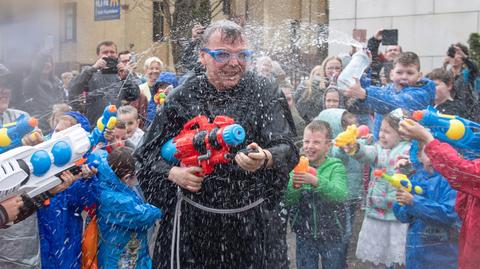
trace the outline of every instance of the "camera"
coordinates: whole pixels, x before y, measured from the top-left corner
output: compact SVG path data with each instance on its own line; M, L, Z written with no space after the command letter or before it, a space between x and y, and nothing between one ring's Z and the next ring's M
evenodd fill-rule
M118 61L116 58L108 57L103 57L103 60L106 61L106 68L105 68L100 71L104 74L117 74L118 70L117 65L118 65Z
M452 45L448 48L447 55L447 56L453 58L455 57L456 51L455 47Z

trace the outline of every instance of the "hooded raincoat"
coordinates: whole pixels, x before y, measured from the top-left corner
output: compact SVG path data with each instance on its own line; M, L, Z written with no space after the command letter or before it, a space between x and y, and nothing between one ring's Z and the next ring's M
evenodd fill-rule
M366 97L364 101L357 100L353 105L349 106L348 110L353 113L364 113L365 109L375 113L374 130L373 135L377 141L383 116L398 108L402 108L411 113L416 110L421 110L425 109L430 105L434 105L435 93L435 85L433 81L423 78L413 86L408 86L399 91L395 89L393 83L388 85L384 88L372 86L365 88L366 92Z
M147 236L148 230L162 215L161 210L145 202L133 189L122 182L116 175L109 165L106 159L106 152L102 150L96 153L103 160L98 168L98 207L97 212L100 240L99 240L98 263L100 269L121 268L147 269L152 268L152 262L148 252L148 240Z
M211 208L220 209L242 208L262 199L263 203L241 213L225 214L209 213L185 203L181 208L179 251L181 264L181 268L264 268L266 251L265 246L265 218L262 212L263 207L274 208L280 201L288 180L288 174L298 162L298 151L291 140L295 135L295 127L284 95L265 79L247 71L236 87L223 91L216 90L208 80L205 73L200 72L188 78L168 95L166 102L158 114L136 153L139 169L138 177L142 188L149 202L165 210L165 218L161 223L154 258L154 267L159 268L168 268L170 264L170 253L172 241L172 233L177 197L177 185L168 179L168 174L172 166L164 161L160 156L161 146L179 133L187 121L198 115L205 115L211 120L220 115L230 116L245 129L246 137L244 143L232 150L233 152L255 142L272 153L274 167L254 172L246 172L233 161L227 164L217 165L213 173L206 176L198 193L178 189L183 195L195 202Z
M410 177L410 180L414 180L421 186L424 191L424 195L414 195L413 201L413 205L404 205L394 204L394 213L398 220L404 223L409 223L406 246L406 265L407 269L416 269L457 268L458 244L458 237L460 221L454 209L455 199L457 192L452 189L444 178L438 173L431 174L424 170L423 167L419 167L416 173Z

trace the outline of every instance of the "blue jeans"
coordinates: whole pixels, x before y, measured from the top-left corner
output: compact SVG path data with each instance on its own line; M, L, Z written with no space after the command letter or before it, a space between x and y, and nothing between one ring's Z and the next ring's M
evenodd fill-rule
M333 269L344 269L345 262L344 259L344 242L324 242L320 240L303 238L300 236L296 236L296 263L297 269L318 269L319 254L321 257L322 268Z

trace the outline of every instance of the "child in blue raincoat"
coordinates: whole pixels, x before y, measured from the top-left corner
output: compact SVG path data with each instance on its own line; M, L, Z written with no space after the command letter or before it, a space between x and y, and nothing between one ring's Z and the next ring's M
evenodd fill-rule
M62 178L66 176L76 180L71 186L64 191L59 193L50 199L50 203L46 206L41 208L37 211L40 240L40 248L42 268L46 269L50 268L55 269L60 268L79 269L81 265L81 247L83 223L81 213L86 206L90 206L95 203L94 185L96 181L96 177L89 178L95 173L95 169L90 170L86 164L82 168L82 174L74 175L69 171L64 171L61 176ZM80 124L88 133L90 130L90 125L88 119L78 112L65 112L55 127L54 132L58 132L66 129L76 124ZM83 179L77 179L83 176Z
M419 164L416 173L409 178L415 180L423 188L424 194L420 195L413 195L403 190L399 190L396 195L397 201L393 208L395 216L403 223L409 223L406 246L406 269L417 269L457 268L458 246L458 237L460 226L460 220L454 208L456 195L456 191L451 188L447 180L434 170L428 157L420 150L420 157L423 167Z
M134 175L135 167L135 162L132 155L133 149L126 147L115 148L107 157L106 151L99 150L94 153L102 160L98 170L98 205L97 212L99 231L99 243L98 262L99 268L130 268L143 269L152 267L152 262L148 252L148 244L147 233L149 228L154 224L156 220L161 218L162 214L159 209L147 203L130 187L137 183Z
M373 133L377 142L383 116L398 108L402 108L410 112L425 109L430 105L434 105L435 95L435 85L433 81L421 77L419 56L412 52L403 52L394 62L394 67L390 75L393 82L384 88L372 86L364 88L363 89L359 82L344 91L344 95L358 99L353 104L349 104L347 109L353 113L365 113L366 111L375 112L374 132Z

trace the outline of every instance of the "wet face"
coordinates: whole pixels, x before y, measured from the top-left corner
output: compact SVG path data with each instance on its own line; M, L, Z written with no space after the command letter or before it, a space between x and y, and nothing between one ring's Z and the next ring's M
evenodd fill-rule
M11 90L9 89L5 86L0 85L0 113L4 113L8 108L11 96Z
M338 91L329 91L325 96L325 107L326 109L333 108L339 108L340 98Z
M266 77L270 77L272 74L273 65L272 65L271 61L267 60L265 60L258 64L258 70L261 75Z
M236 86L244 74L247 66L247 62L241 61L235 56L238 53L247 49L247 44L245 40L241 38L236 38L232 44L232 39L222 39L222 33L218 31L212 34L206 47L211 51L216 51L221 50L233 54L228 61L222 63L216 60L208 53L204 51L200 51L200 60L207 70L207 76L210 83L218 90L227 90Z
M405 65L398 63L397 63L392 71L391 76L392 81L393 81L395 88L398 89L398 90L410 85L414 85L421 78L421 74L418 69L418 65Z
M106 57L117 58L117 54L116 47L113 45L110 46L102 45L99 50L98 56L103 57L101 58Z
M75 125L76 124L76 120L72 117L64 115L60 117L55 127L55 128L54 132L56 133L62 131Z
M154 83L158 78L161 72L161 67L159 62L152 62L146 71L146 75L150 83Z
M123 114L118 114L118 119L126 123L126 136L127 138L131 138L135 132L138 127L139 122L138 120L133 113L121 113Z
M401 50L399 45L393 45L391 46L387 46L385 54L385 58L389 61L393 61L395 59L400 55L401 51Z
M383 120L381 126L379 134L379 142L383 149L391 149L395 147L401 140L401 138L398 132L390 126L390 124L385 120Z
M122 147L124 146L125 142L128 138L127 137L127 129L125 128L115 128L113 134L113 138L111 142L110 141L110 145L112 149L113 150L117 148Z
M446 100L450 100L452 99L451 95L451 91L453 86L452 84L448 85L443 82L444 81L438 80L434 80L436 87L435 104L438 105L446 101Z
M127 54L123 54L118 57L118 62L126 66L129 62L131 58L131 54L129 53Z
M330 149L331 145L331 141L326 139L326 134L321 131L312 131L308 128L304 130L303 143L303 147L304 153L309 160L309 161L314 163L318 163L324 160L328 153Z
M339 75L342 69L342 63L337 59L333 59L329 61L328 61L325 66L325 73L328 79Z

